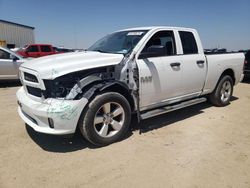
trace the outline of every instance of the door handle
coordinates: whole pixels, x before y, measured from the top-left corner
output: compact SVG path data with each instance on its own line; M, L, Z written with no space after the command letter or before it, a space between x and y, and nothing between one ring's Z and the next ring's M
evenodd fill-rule
M171 67L175 67L178 66L179 67L181 63L177 62L175 63L171 63L170 65Z
M196 62L199 66L199 64L204 64L206 62L202 60L200 60Z

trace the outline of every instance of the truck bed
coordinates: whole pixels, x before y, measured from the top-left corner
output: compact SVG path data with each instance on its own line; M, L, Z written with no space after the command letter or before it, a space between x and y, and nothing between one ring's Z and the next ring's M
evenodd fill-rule
M235 85L242 80L243 68L244 54L242 53L236 52L238 53L221 53L209 54L205 54L207 61L207 65L208 69L207 70L207 74L206 83L204 89L204 93L213 91L215 87L218 80L224 71L228 69L232 69L233 71L235 81Z

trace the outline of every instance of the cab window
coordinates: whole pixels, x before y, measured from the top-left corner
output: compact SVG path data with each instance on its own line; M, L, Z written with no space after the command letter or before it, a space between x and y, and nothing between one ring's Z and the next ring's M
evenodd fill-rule
M180 31L179 30L179 34L180 36L183 49L183 54L196 54L198 53L198 49L197 46L196 41L192 32Z
M156 57L167 56L176 55L176 48L175 44L174 35L173 31L160 31L156 33L151 37L151 38L146 44L141 53L139 57L140 58Z

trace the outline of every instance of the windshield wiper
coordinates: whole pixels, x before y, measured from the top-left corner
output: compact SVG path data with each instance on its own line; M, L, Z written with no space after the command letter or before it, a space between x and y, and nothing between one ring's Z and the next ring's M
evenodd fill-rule
M121 53L109 52L101 50L91 50L89 51L94 51L102 53L116 54L121 54L126 55L123 53Z
M109 53L111 52L107 52L102 50L92 50L95 51L102 53Z

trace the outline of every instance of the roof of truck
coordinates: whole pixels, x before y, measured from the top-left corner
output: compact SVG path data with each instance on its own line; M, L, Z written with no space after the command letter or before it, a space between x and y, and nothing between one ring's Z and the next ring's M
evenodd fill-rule
M118 31L128 31L132 30L130 31L137 30L149 30L162 29L177 30L188 30L192 31L190 30L196 30L192 28L179 27L165 26L149 26L147 27L139 27L131 28L120 30Z

